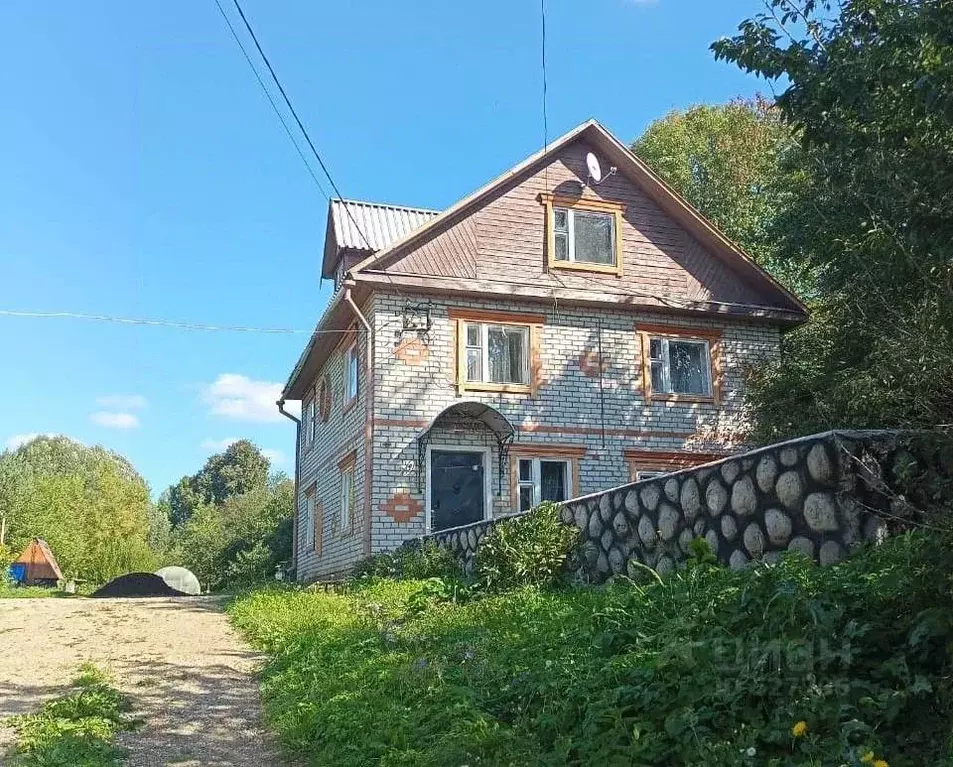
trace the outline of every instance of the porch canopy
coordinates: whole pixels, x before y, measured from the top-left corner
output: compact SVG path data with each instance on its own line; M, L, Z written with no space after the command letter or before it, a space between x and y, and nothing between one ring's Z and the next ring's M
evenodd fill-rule
M472 399L457 400L439 412L417 436L418 448L418 490L422 493L425 479L427 447L435 427L444 426L467 429L472 428L489 431L496 439L499 449L498 474L501 489L505 470L505 458L516 431L514 426L501 412L491 405Z

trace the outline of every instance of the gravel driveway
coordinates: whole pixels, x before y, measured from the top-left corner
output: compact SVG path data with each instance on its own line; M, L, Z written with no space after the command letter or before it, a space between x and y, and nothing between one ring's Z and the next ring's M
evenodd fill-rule
M254 673L258 659L236 635L222 610L222 599L214 597L187 598L117 599L0 599L0 718L34 710L45 699L65 692L79 665L87 660L111 672L117 687L132 698L136 714L146 721L142 729L122 735L120 743L129 750L127 764L137 767L216 765L284 765L262 726L257 682ZM12 732L0 725L0 755L10 746Z

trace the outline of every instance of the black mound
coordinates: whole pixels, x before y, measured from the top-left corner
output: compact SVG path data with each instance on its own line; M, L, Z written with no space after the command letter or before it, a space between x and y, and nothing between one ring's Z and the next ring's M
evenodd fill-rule
M107 583L90 596L98 598L187 596L185 593L171 587L159 576L151 573L141 572L135 572L120 576Z

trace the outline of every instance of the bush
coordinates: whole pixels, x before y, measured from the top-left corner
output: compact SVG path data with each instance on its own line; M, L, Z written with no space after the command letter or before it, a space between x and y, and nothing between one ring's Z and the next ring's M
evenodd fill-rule
M430 539L415 547L403 547L390 551L382 552L367 558L357 565L351 575L357 579L383 578L402 579L459 578L462 573L459 565L451 552Z
M475 558L475 573L480 586L489 591L500 591L528 585L539 586L551 586L558 582L565 572L568 557L579 536L578 528L561 523L559 505L544 502L527 514L500 521L481 542Z
M342 594L270 591L241 598L229 607L235 623L273 658L265 669L263 692L268 717L292 755L332 765L533 765L596 764L767 766L842 764L861 767L868 752L896 767L953 767L953 658L953 535L934 531L898 536L837 566L822 568L799 556L739 571L705 565L706 551L699 546L696 565L642 586L624 580L608 586L552 590L524 587L461 603L443 582L376 580L353 583ZM539 573L539 569L507 565L494 572Z

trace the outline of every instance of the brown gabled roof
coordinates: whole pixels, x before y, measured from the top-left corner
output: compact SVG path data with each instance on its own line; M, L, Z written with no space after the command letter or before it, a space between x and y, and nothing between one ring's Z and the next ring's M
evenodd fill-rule
M362 272L376 270L422 243L435 232L442 230L470 214L506 184L521 176L526 175L552 158L567 145L578 139L584 139L603 152L622 173L633 181L663 210L695 237L702 246L729 266L767 288L778 300L778 308L791 314L796 325L796 315L800 315L802 323L807 317L807 308L800 299L779 283L719 230L693 206L660 178L643 162L613 135L596 121L590 119L567 133L462 200L408 233L402 238L361 261L350 270L350 275L360 282Z

